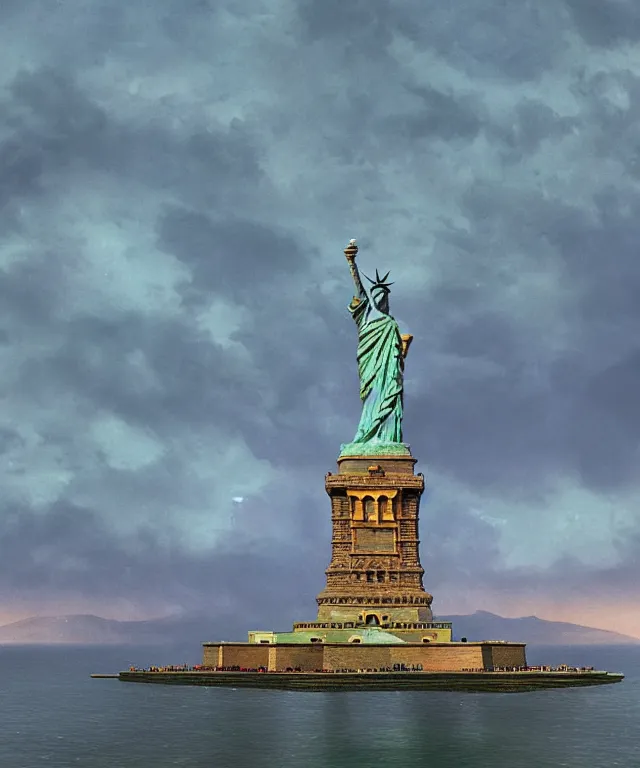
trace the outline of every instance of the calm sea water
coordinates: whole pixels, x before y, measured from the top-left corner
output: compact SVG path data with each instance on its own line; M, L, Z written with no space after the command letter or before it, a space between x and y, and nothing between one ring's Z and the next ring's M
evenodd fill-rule
M529 663L569 663L626 672L625 682L612 686L518 694L402 693L299 693L172 687L126 684L113 680L90 680L90 672L114 672L133 664L199 662L198 648L155 651L126 648L67 648L1 647L0 652L0 768L21 768L86 766L92 768L210 768L347 768L437 766L459 768L587 768L640 768L640 647L528 649Z

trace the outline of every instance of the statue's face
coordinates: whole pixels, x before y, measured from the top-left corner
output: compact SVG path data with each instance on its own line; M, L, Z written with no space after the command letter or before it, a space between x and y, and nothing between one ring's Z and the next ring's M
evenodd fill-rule
M383 313L388 314L389 310L389 294L385 291L379 290L372 293L372 299L375 306L379 311Z

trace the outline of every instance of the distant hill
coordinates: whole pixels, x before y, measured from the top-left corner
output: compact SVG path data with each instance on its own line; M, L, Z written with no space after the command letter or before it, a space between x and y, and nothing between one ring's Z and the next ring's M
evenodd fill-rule
M531 645L607 645L640 644L640 639L615 632L568 623L544 620L534 616L515 618L505 618L486 611L478 611L470 615L437 616L437 620L453 622L454 639L465 637L469 640L505 640L515 642L525 642Z
M52 617L34 617L0 626L0 644L62 644L85 645L172 645L188 642L200 643L204 641L218 639L233 639L228 634L228 630L233 628L233 623L226 625L224 634L215 630L211 622L199 617L172 618L141 621L121 621L106 619L93 615L68 615ZM215 622L220 626L225 626L219 619Z
M0 627L0 644L140 645L151 645L155 646L199 643L209 640L246 640L246 630L236 617L216 616L215 621L196 616L167 618L143 621L119 621L106 619L91 615L70 615L53 617L32 617ZM640 639L608 631L566 623L543 620L533 616L513 619L506 618L487 612L479 611L471 615L438 616L436 620L453 622L454 640L465 636L469 640L496 640L521 641L531 645L607 645L640 644Z

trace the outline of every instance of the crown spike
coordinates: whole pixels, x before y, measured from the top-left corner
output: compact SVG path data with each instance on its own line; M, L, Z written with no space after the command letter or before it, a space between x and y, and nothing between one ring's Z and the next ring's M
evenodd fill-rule
M389 270L384 277L380 276L378 269L376 269L376 278L375 280L363 273L363 275L372 285L371 291L378 289L384 290L385 292L389 292L389 286L393 285L393 282L386 282L390 272Z

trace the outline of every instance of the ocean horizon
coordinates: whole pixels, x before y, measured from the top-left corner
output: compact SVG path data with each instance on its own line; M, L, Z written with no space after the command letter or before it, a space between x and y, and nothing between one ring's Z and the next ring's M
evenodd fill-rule
M511 694L420 692L286 692L127 684L114 680L90 679L91 672L113 673L134 665L199 663L200 648L185 645L168 648L48 646L0 646L0 767L5 768L67 768L77 766L92 768L202 768L230 766L264 768L356 768L440 765L461 768L530 768L640 766L640 744L636 736L640 714L640 647L631 646L529 647L527 662L589 666L625 673L623 683L599 687Z

